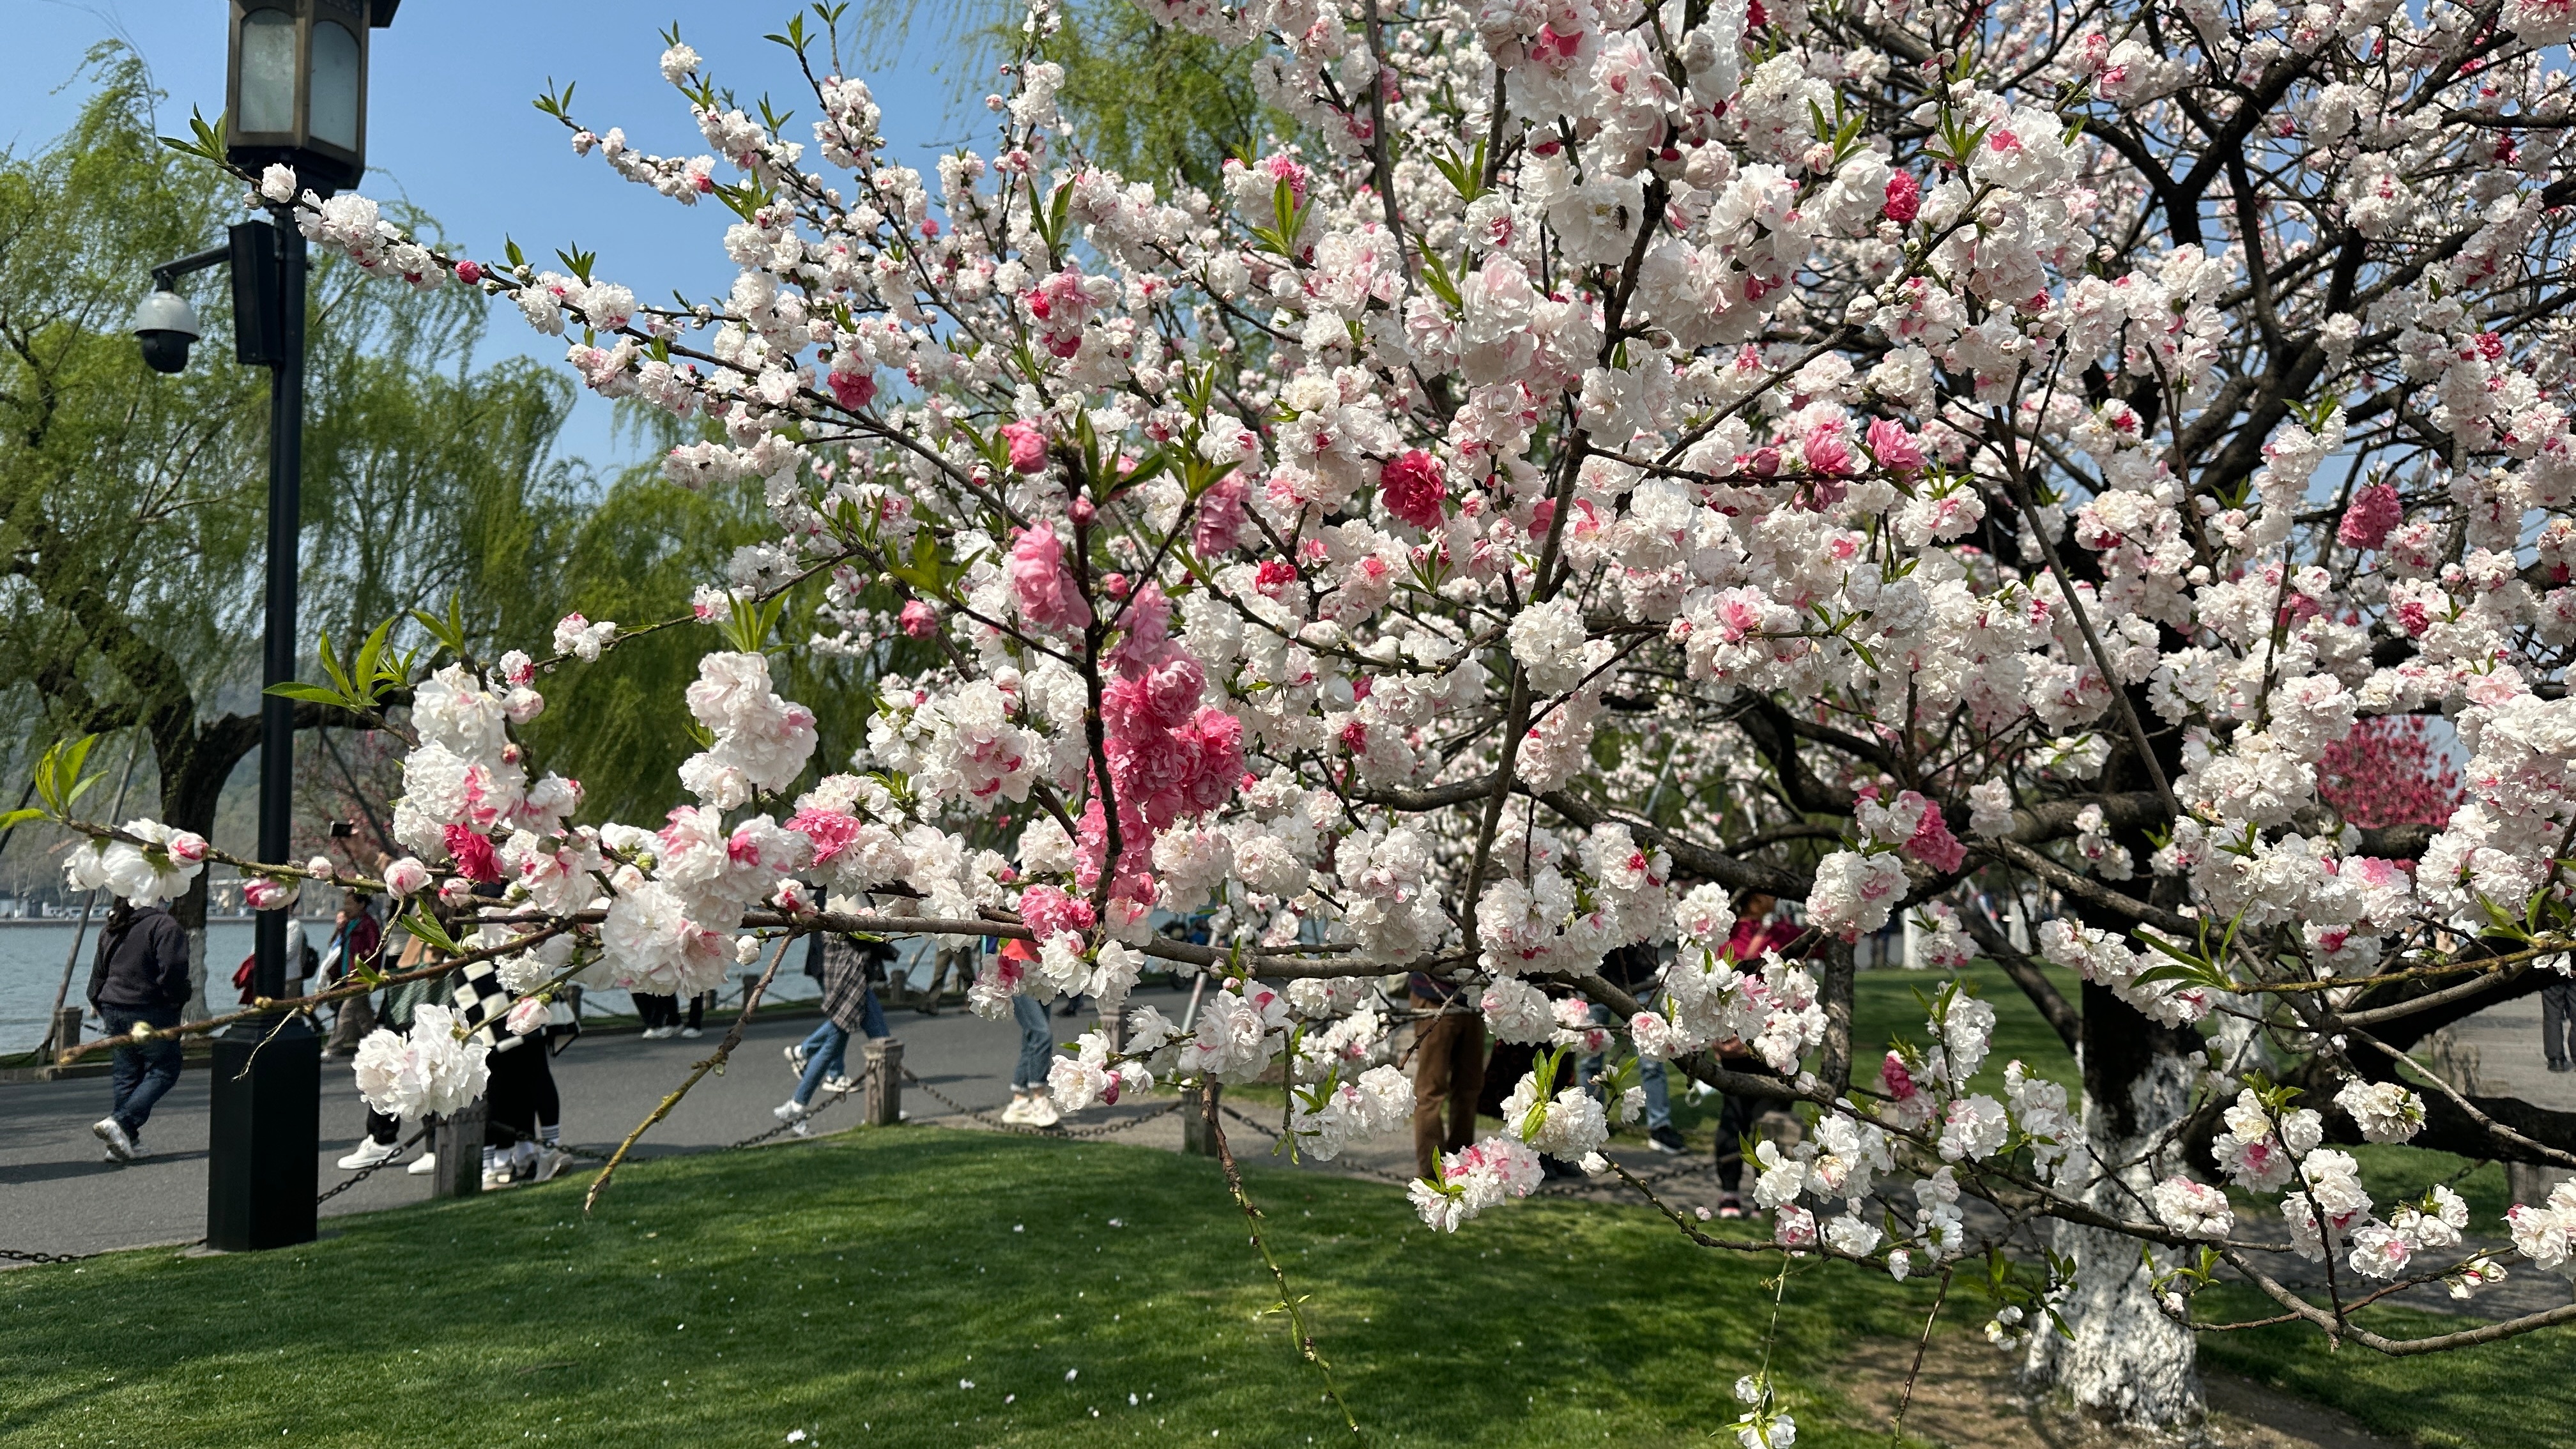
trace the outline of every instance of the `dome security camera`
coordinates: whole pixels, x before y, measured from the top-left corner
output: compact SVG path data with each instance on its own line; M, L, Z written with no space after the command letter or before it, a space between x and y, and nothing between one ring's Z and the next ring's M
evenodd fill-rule
M202 334L193 309L186 299L165 286L154 289L138 306L131 328L139 339L146 364L156 371L167 374L179 373L186 366L190 345Z

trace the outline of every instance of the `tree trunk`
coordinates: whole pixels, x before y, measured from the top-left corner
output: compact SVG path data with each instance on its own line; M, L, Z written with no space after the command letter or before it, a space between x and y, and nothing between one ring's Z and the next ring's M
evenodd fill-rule
M2040 1325L2032 1338L2024 1372L2032 1382L2058 1389L2087 1415L2121 1425L2169 1427L2198 1421L2205 1412L2192 1334L2165 1317L2154 1303L2153 1274L2175 1267L2169 1252L2156 1254L2151 1271L2134 1240L2116 1234L2060 1223L2054 1229L2053 1247L2076 1262L2075 1281L2059 1309L2071 1339ZM2087 1146L2099 1167L2113 1166L2138 1156L2157 1131L2187 1114L2198 1060L2193 1034L2162 1028L2095 984L2083 992L2083 1117ZM2083 1194L2087 1202L2124 1217L2137 1216L2139 1199L2159 1175L2153 1162L2140 1162L2113 1176L2106 1173Z

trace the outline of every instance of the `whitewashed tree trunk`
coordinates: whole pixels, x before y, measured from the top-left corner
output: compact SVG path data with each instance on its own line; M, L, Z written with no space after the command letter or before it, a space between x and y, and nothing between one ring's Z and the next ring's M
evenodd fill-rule
M2153 1299L2153 1275L2174 1266L2169 1253L2159 1253L2151 1272L2133 1238L2059 1222L2052 1245L2077 1263L2075 1283L2059 1309L2073 1338L2062 1337L2040 1322L2031 1340L2024 1373L2031 1381L2063 1393L2087 1416L2122 1425L2167 1428L2197 1422L2205 1413L2193 1335L2161 1314ZM2128 1083L2127 1112L2108 1111L2088 1094L2083 1107L2087 1139L2098 1163L2119 1163L2137 1154L2160 1126L2176 1121L2188 1111L2194 1062L2158 1051ZM2141 1215L2140 1199L2156 1176L2149 1164L2131 1166L2117 1182L2105 1176L2085 1194L2089 1204L2127 1219Z

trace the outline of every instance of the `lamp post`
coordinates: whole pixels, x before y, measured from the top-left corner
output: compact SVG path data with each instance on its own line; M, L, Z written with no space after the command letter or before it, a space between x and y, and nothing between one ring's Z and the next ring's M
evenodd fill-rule
M155 269L155 289L138 309L135 325L148 364L163 372L179 371L198 329L192 311L174 289L176 275L225 262L232 266L238 362L272 368L263 686L292 682L296 676L301 446L308 260L289 208L278 207L275 226L258 220L233 226L227 245ZM226 124L227 158L248 171L279 163L294 167L301 186L329 195L363 177L368 33L390 24L399 0L232 0ZM243 1022L214 1041L206 1240L213 1248L239 1251L312 1241L316 1233L320 1038L301 1017ZM280 863L292 856L293 700L263 694L258 854ZM284 996L288 921L281 912L259 913L251 990L257 996Z

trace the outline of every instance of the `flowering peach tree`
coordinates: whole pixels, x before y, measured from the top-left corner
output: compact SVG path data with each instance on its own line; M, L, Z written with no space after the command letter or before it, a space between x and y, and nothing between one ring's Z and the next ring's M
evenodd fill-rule
M389 890L450 903L460 929L407 921L532 996L572 981L693 993L812 929L1025 939L975 984L978 1009L1081 992L1118 1004L1150 958L1213 978L1190 1031L1142 1008L1055 1064L1060 1104L1287 1072L1298 1150L1321 1158L1414 1117L1374 979L1408 970L1459 983L1499 1037L1543 1048L1503 1127L1410 1188L1424 1221L1457 1232L1536 1184L1541 1154L1627 1177L1601 1150L1637 1103L1631 1065L1581 1081L1578 1058L1601 1045L1806 1114L1804 1139L1757 1155L1768 1242L1677 1228L1709 1251L1792 1251L1987 1294L1990 1335L2096 1412L2165 1423L2199 1412L2192 1348L2216 1280L2250 1282L2284 1316L2385 1354L2425 1352L2569 1321L2567 1306L2410 1339L2356 1314L2400 1289L2575 1271L2576 1187L2482 1224L2439 1182L2376 1200L2351 1148L2394 1141L2540 1165L2576 1166L2576 1116L2473 1093L2412 1054L2430 1032L2568 971L2576 716L2563 684L2576 635L2576 442L2569 425L2566 4L2005 0L1144 0L1154 20L1257 50L1258 94L1296 133L1226 165L1216 194L1097 168L1059 109L1048 6L1031 11L993 107L998 135L920 172L884 154L877 106L824 25L788 30L820 114L791 128L734 107L676 32L661 62L707 149L655 155L547 98L576 151L679 205L731 209L721 278L695 303L646 305L600 260L450 255L272 168L251 198L386 279L507 298L602 396L636 399L704 429L662 461L678 483L760 481L777 528L667 622L584 620L486 658L451 615L401 658L383 634L308 690L411 739ZM644 627L703 630L691 757L663 821L598 823L519 740L550 676L582 669ZM1929 982L1921 1040L1855 1061L1852 941L1912 916L1931 972L1996 960L2081 1057L2081 1093L1988 1058L1995 1011L1957 980ZM2367 722L2440 713L2456 731L2463 791L2431 821L2351 821L2319 792L2320 761ZM874 654L900 633L936 666L886 678L858 758L815 760L816 719L772 687L773 654ZM417 1115L470 1097L479 1050L428 1013L360 1061L379 1106ZM139 900L168 896L209 852L154 825L78 823L68 771L47 806L94 838L70 870ZM1802 939L1749 962L1722 949L1750 893L1802 905ZM1733 1433L1780 1446L1796 1431L1758 1374ZM1641 942L1670 952L1648 989L1604 979L1605 954ZM2061 901L2020 950L1989 900ZM326 863L246 862L276 905ZM1166 942L1154 921L1213 906L1216 945ZM788 597L821 600L808 638L777 637Z

